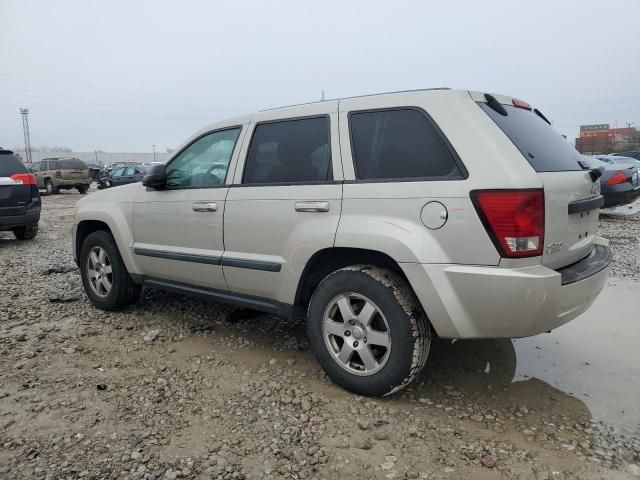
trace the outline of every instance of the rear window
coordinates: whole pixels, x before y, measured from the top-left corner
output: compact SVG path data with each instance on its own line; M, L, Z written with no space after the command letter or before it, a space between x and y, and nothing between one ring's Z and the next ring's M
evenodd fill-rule
M562 136L536 114L531 111L508 105L502 105L509 115L504 116L494 110L487 104L479 101L480 108L496 123L523 155L536 172L573 171L582 169L578 162L583 158Z
M27 173L27 169L16 156L12 153L0 153L0 177L8 177L14 174L19 173Z
M79 159L74 158L72 159L66 159L60 160L60 168L63 169L87 169L87 167L85 163Z

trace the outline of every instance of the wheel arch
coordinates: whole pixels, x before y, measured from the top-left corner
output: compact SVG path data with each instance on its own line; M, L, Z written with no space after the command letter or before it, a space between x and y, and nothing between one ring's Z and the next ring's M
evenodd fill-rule
M307 262L299 280L294 302L297 307L306 307L315 289L324 278L331 273L342 268L353 265L372 265L391 270L401 276L412 289L411 285L399 264L388 254L374 250L346 247L331 247L317 251Z

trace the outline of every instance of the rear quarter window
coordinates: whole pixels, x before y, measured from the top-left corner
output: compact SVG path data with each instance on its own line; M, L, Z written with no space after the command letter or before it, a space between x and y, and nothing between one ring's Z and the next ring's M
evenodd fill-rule
M466 172L459 162L453 150L430 118L421 110L414 108L401 108L399 109L356 112L349 113L349 124L356 179L365 181L402 180L453 180L466 178Z
M498 126L518 149L536 172L574 171L582 169L578 163L582 158L581 154L571 146L568 141L534 112L508 105L502 105L507 112L506 117L492 109L487 103L477 102L480 107Z
M8 177L14 174L19 173L27 173L27 169L17 157L12 153L0 153L0 177Z

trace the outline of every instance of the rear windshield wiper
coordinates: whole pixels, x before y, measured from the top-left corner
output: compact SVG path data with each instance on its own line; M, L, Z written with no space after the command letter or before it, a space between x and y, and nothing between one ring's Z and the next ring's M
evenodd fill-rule
M537 109L533 109L534 113L542 119L547 123L550 125L551 125L551 123L544 115L544 114Z

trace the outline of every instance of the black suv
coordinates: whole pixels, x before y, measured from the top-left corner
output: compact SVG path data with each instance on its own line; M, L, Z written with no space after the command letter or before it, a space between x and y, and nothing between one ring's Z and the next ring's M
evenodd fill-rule
M34 177L15 155L11 151L0 148L0 231L11 230L18 239L25 240L34 238L38 231L38 223L40 218L41 206L40 194Z

